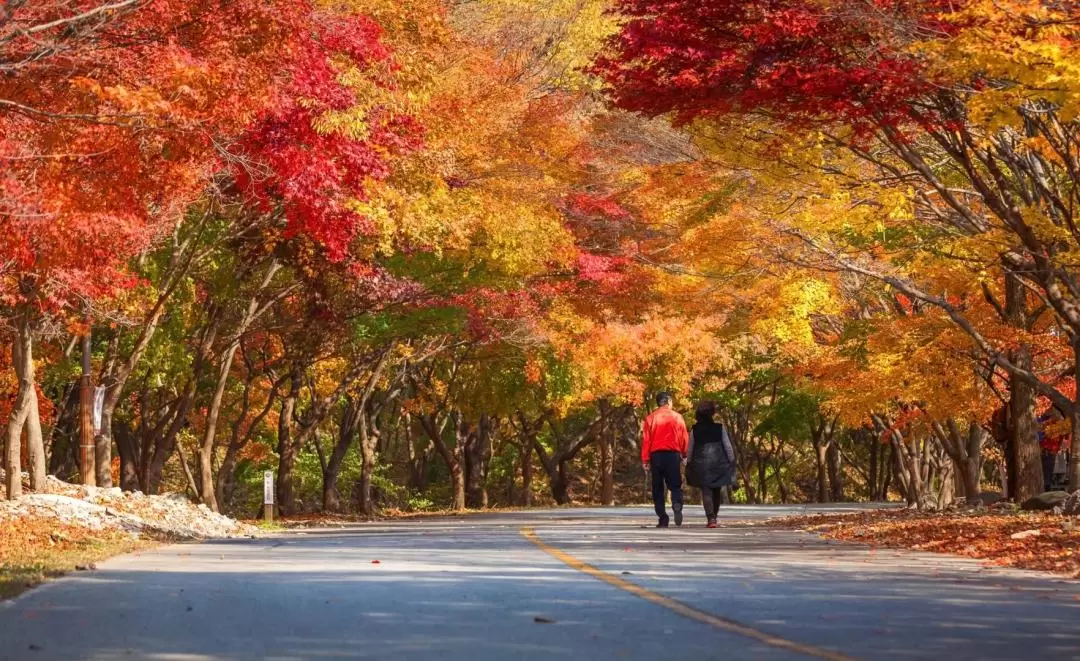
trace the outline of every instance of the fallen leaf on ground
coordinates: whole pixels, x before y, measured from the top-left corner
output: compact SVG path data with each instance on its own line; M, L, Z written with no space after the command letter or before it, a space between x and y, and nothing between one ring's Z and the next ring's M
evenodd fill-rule
M1075 519L1048 512L995 512L963 511L931 513L914 510L887 509L845 514L826 514L792 517L750 525L791 530L813 529L813 533L830 540L855 542L876 547L906 549L958 555L987 561L989 565L1048 571L1072 577L1080 577L1080 531L1064 524Z

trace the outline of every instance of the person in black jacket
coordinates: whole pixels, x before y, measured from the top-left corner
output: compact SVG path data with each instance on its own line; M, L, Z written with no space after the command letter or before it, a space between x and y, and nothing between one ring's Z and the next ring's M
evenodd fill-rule
M714 421L716 407L713 402L705 401L699 403L696 409L696 422L690 432L688 455L690 457L687 469L688 482L702 489L702 499L707 519L707 527L714 529L717 525L717 515L723 488L734 484L736 465L736 459L732 443L725 427Z

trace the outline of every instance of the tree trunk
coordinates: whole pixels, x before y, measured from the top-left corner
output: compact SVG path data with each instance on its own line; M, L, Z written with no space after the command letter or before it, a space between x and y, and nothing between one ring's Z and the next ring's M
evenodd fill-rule
M26 422L26 438L29 464L30 488L34 491L40 493L44 492L46 487L47 462L41 425L38 399L35 386L30 389L30 405Z
M417 491L423 491L427 488L428 472L428 463L434 446L429 438L422 448L417 448L417 439L415 438L411 413L406 412L404 416L403 426L409 457L409 487Z
M148 461L145 457L146 471L144 480L144 492L148 494L158 494L163 480L164 468L169 458L178 446L178 436L187 424L187 415L194 401L195 396L194 377L185 386L184 390L178 400L175 413L166 431L155 442L152 455Z
M140 488L138 467L139 463L139 447L133 431L127 424L119 424L115 430L115 439L120 461L120 489L129 492L138 491Z
M520 449L521 457L522 489L521 504L525 507L531 507L533 503L533 494L532 490L533 474L532 451L532 443L531 439L527 439L522 445Z
M834 437L837 423L835 418L830 419L821 413L817 413L817 419L811 426L811 438L813 447L815 451L817 503L830 503L830 495L828 477L828 453L831 445L835 443Z
M569 466L567 461L559 461L554 475L551 479L551 489L554 500L559 505L568 505L571 501L569 494Z
M382 402L369 407L369 399L372 393L382 365L385 364L385 355L369 380L359 404L360 414L357 421L360 437L360 449L362 460L361 474L359 484L359 506L362 513L367 516L374 516L376 510L372 493L372 480L378 454L379 442L382 437L379 427L379 418L383 405L393 395L387 394Z
M783 505L789 503L790 497L788 490L783 479L783 471L781 470L783 465L783 459L778 456L774 461L774 468L776 481L780 497L780 501Z
M21 456L23 431L31 414L31 410L35 402L34 391L34 374L32 352L32 336L29 321L24 315L17 319L16 335L11 345L12 363L19 386L18 393L10 414L7 433L5 465L7 498L13 500L22 496L22 475Z
M982 452L985 441L986 433L974 420L970 421L966 436L960 432L955 420L949 419L946 428L935 422L933 426L943 448L952 462L957 480L964 497L969 500L978 497L981 489L980 480L983 462Z
M896 448L890 442L888 452L881 453L882 466L879 471L880 477L880 502L889 502L889 495L892 484L894 473L891 467L896 463Z
M48 472L67 482L75 483L79 482L79 444L78 440L79 392L79 382L77 379L72 386L67 388L63 402L56 413L50 434L52 438Z
M1033 388L1018 379L1010 379L1011 394L1009 403L1011 411L1012 425L1011 429L1012 437L1013 463L1015 467L1015 501L1019 503L1043 492L1044 488L1041 461L1041 448L1038 441L1035 413L1035 394ZM1032 360L1030 348L1025 345L1013 352L1013 359L1017 365L1025 369L1032 369Z
M829 498L827 475L827 455L829 446L816 439L813 444L815 452L816 472L816 502L821 503L829 503Z
M1080 489L1080 406L1076 406L1070 416L1070 438L1068 472L1068 487L1071 492Z
M337 484L342 466L348 450L354 441L361 418L360 403L352 397L347 397L342 410L341 420L339 425L338 438L324 472L323 489L323 510L330 512L337 512L341 510L341 499ZM360 495L361 509L363 506L364 496Z
M465 476L464 463L462 455L464 440L463 436L467 436L467 428L463 433L462 428L465 424L458 412L452 412L450 417L454 420L455 442L454 448L450 448L442 437L442 433L445 426L446 419L439 423L434 413L420 415L420 421L422 426L447 466L450 473L453 492L452 507L455 511L465 510Z
M200 500L214 511L220 511L217 501L212 461L216 443L216 430L223 403L224 395L236 353L239 348L238 338L226 348L219 366L216 384L207 412L204 431L198 452Z
M279 461L276 490L277 503L283 514L292 514L295 509L294 479L293 473L299 448L293 441L291 431L297 401L301 387L301 379L302 375L297 368L291 376L290 389L282 401L279 418L278 431L278 445Z
M599 440L601 455L600 467L601 479L600 501L602 506L614 506L614 465L615 443L615 426L612 417L612 408L610 402L606 399L600 401L600 409L605 421L601 431L601 436Z
M359 508L362 514L369 517L374 515L375 511L372 495L372 481L376 458L375 447L375 440L369 432L366 415L361 418L359 426L360 438L360 450L362 458L362 465L358 488L359 494Z
M455 444L453 449L449 452L451 459L446 462L450 471L453 491L453 510L458 511L466 509L467 503L466 466L465 451L469 441L470 429L469 424L459 412L453 412L452 417L455 424Z
M869 465L867 491L867 497L869 501L873 502L881 499L879 491L879 457L881 446L880 442L872 432L869 436ZM865 435L865 427L861 432Z
M844 487L842 465L842 457L838 443L835 438L829 445L827 456L827 461L830 490L830 494L832 502L844 502Z
M464 449L465 459L466 503L468 507L478 509L487 507L486 471L487 461L491 446L491 420L486 414L481 416L478 424L474 430L465 437L465 445Z

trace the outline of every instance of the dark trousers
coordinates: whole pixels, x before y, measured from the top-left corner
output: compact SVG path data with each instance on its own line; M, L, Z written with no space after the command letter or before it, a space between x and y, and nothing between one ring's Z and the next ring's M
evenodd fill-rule
M1044 483L1044 491L1050 491L1052 487L1053 477L1053 471L1055 463L1056 455L1047 451L1043 450L1041 454Z
M682 460L680 453L673 451L659 451L651 454L650 459L652 486L652 494L655 511L662 522L668 519L665 504L665 489L670 490L673 509L681 512L683 505L682 482L681 468Z
M723 501L723 495L724 487L718 487L714 488L702 488L702 501L707 518L711 520L717 517L719 506Z

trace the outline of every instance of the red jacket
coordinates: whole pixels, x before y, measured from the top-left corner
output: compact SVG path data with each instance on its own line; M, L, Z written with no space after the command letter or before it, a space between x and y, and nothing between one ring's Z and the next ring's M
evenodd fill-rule
M643 463L649 463L652 452L663 451L672 451L679 452L684 458L687 452L688 438L688 431L683 418L680 414L667 405L654 410L646 419L643 428L642 450L641 455Z

